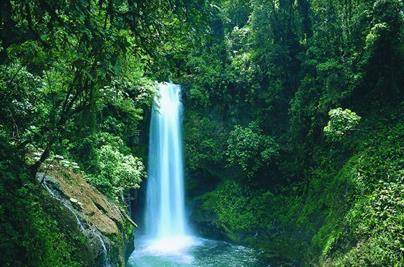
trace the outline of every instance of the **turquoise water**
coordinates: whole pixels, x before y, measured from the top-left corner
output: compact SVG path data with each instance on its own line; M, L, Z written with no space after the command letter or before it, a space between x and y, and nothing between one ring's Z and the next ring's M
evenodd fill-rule
M194 238L189 246L180 246L179 251L174 248L179 245L174 241L171 244L155 245L149 241L141 241L137 244L136 249L129 259L129 267L188 267L192 266L199 267L263 267L270 266L260 251L250 248L235 245L222 241L217 241L199 238Z

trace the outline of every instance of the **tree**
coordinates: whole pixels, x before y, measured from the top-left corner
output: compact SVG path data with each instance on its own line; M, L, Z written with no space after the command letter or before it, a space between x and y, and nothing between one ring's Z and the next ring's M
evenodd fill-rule
M99 103L104 101L102 89L108 86L115 87L114 80L122 83L130 98L136 99L135 91L130 89L133 82L132 74L134 61L136 71L139 66L145 70L145 61L151 69L158 64L158 59L163 51L159 49L169 42L176 31L181 31L190 24L182 23L191 14L196 17L196 2L184 1L143 1L135 0L123 1L111 0L69 2L64 0L60 1L39 0L31 1L17 1L7 0L1 2L0 23L0 63L8 66L19 65L15 73L1 84L3 93L13 90L16 76L25 71L39 77L43 84L31 89L42 92L40 102L46 106L47 115L36 126L36 135L32 136L42 152L38 160L31 167L33 179L43 162L47 159L52 151L68 134L67 129L77 128L77 136L87 136L96 130L99 116ZM25 144L33 141L21 138L15 142L24 151ZM126 105L124 100L119 105ZM12 113L10 119L17 115Z

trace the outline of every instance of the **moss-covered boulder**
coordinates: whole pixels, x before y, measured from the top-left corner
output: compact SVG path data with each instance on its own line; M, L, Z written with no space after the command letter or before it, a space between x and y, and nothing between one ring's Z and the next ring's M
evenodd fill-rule
M66 210L69 217L73 217L76 227L69 230L77 232L82 235L88 240L91 261L97 265L109 263L115 266L124 266L126 261L127 257L133 249L133 223L126 214L125 211L102 194L95 188L88 183L80 173L75 172L71 169L59 166L55 166L45 173L39 173L38 178L43 186L52 198L58 201L61 206ZM61 221L64 215L60 215Z

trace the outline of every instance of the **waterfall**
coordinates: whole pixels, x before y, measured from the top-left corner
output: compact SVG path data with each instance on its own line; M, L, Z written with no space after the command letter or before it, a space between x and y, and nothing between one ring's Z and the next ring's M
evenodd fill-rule
M186 218L184 199L184 168L182 148L182 115L183 109L181 101L181 88L177 85L163 82L159 87L159 96L155 99L152 111L150 127L148 174L148 180L146 192L145 227L144 236L136 239L135 250L130 257L128 263L132 267L167 266L263 266L270 266L266 263L260 263L260 252L240 246L234 246L226 242L205 239L191 235Z
M152 110L150 129L148 174L148 180L146 196L145 227L145 233L147 237L155 241L159 241L158 246L165 244L171 248L177 244L182 243L187 237L187 226L185 213L184 196L184 175L182 137L182 115L183 109L181 101L181 89L179 85L168 83L162 83L158 84L159 94L155 99Z

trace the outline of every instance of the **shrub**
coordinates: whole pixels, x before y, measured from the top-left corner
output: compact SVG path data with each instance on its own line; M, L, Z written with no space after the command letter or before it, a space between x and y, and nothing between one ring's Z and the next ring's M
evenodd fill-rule
M335 109L331 109L329 112L330 119L328 123L324 128L324 134L328 137L333 141L338 141L342 139L347 133L355 128L359 124L361 117L354 112L348 109L343 110L342 108L337 108Z
M268 166L271 160L272 160L278 156L280 147L275 140L271 137L263 134L261 129L255 123L251 123L246 127L242 127L238 125L231 131L227 143L228 145L226 150L227 160L230 164L241 167L248 177L252 177L261 167Z

